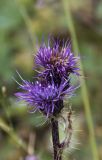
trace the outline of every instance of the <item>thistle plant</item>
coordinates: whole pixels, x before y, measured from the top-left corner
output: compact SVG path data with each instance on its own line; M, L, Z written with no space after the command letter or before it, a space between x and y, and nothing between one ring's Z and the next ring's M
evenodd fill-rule
M71 81L72 81L70 74L74 74L79 77L79 70L78 63L79 57L75 57L73 53L71 51L71 46L69 42L63 43L62 47L60 44L60 41L56 41L49 39L47 45L44 43L41 45L36 54L34 59L37 68L42 68L40 69L42 70L38 71L37 80L34 82L30 82L25 80L21 78L22 80L22 84L20 84L21 91L15 94L19 99L19 100L23 100L29 105L27 106L31 106L34 108L34 112L38 110L38 111L42 112L51 123L52 133L53 148L54 154L54 160L62 160L62 153L64 148L68 146L69 146L71 135L71 133L69 134L70 136L69 137L65 137L65 139L61 144L60 142L59 133L58 118L60 115L64 106L64 100L73 96L75 91L78 87L79 86L72 85ZM72 123L70 119L71 113L71 109L68 116L68 123L69 121L68 130L70 132L72 128Z

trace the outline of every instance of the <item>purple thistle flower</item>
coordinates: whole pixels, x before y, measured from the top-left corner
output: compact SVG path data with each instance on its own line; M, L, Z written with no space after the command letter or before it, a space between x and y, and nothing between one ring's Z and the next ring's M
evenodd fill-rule
M44 68L44 70L40 75L40 76L45 77L50 81L51 80L50 75L52 75L55 83L60 84L61 80L61 77L63 77L67 79L70 73L74 73L73 74L79 75L78 70L79 72L79 69L77 65L79 58L80 57L75 57L73 53L71 51L71 45L67 42L61 47L60 48L60 43L59 41L55 42L54 40L54 44L51 46L48 40L48 45L43 44L38 51L38 52L35 59L35 63L39 66Z
M49 84L45 84L37 81L35 84L27 81L23 80L22 86L21 84L20 87L23 91L19 92L15 94L19 99L19 100L23 100L28 103L28 105L35 107L35 109L34 111L38 110L41 111L48 117L52 115L54 115L54 116L60 112L63 107L63 101L65 97L66 96L71 97L76 88L77 87L73 86L68 87L68 81L62 81L59 87L54 84L55 83Z
M23 79L22 78L18 72L19 77L22 79L22 85L17 82L20 86L21 91L15 94L18 98L19 100L23 100L27 102L28 106L32 106L34 110L32 111L34 112L37 110L43 113L47 118L51 118L52 136L53 145L54 153L54 160L58 159L61 160L61 154L59 154L59 149L63 150L63 146L59 148L61 146L59 138L59 134L58 121L55 117L59 114L64 106L64 101L66 97L66 95L69 99L73 95L74 91L80 86L75 86L71 85L71 81L70 77L69 77L71 73L77 75L79 75L78 70L79 72L79 68L77 65L79 58L80 57L75 57L71 50L70 44L66 42L61 48L60 43L59 41L55 42L55 40L53 45L50 45L49 41L47 46L44 44L40 47L36 56L35 61L37 66L43 67L43 69L38 76L39 81L36 81L35 83L27 81ZM35 157L28 157L28 159L26 160L35 160Z

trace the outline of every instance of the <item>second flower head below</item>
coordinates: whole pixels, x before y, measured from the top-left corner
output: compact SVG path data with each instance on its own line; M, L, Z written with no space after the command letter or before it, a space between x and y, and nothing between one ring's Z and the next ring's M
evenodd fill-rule
M77 87L73 86L67 87L68 85L68 81L62 81L60 85L61 86L55 86L55 84L54 83L50 84L45 84L38 81L34 83L33 83L23 80L22 84L20 85L21 91L14 94L18 97L19 100L24 100L28 105L32 106L37 110L41 111L42 113L48 117L53 116L54 116L60 113L60 112L64 106L63 107L63 102L66 97L66 96L70 98L73 94Z

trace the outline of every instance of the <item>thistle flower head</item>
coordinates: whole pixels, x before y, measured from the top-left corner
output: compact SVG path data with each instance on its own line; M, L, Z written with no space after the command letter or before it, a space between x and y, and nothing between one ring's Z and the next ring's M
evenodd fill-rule
M45 76L48 77L50 76L50 72L52 76L53 74L53 77L56 83L56 80L61 79L62 75L63 76L66 78L71 73L75 73L73 74L79 75L78 70L79 72L79 69L77 65L79 58L80 57L75 57L73 53L71 52L71 48L70 43L68 43L66 42L61 48L60 43L59 41L55 42L54 40L54 44L51 46L48 41L48 45L43 44L38 51L37 55L36 56L35 61L37 65L44 68L44 72L40 75L42 76L42 74L45 78Z
M60 86L55 86L55 84L54 83L50 84L42 83L37 81L35 84L27 81L23 80L22 86L21 84L20 87L22 90L22 91L15 94L20 100L24 100L25 101L31 106L35 107L35 110L38 110L42 112L48 117L52 115L55 115L59 113L63 107L63 100L67 94L68 97L70 97L72 96L74 91L75 91L76 87L73 86L69 87L68 85L68 81L62 81Z
M77 64L79 57L75 57L71 51L71 48L69 43L65 43L62 47L60 47L60 43L59 41L55 42L55 40L53 45L50 45L49 40L48 42L48 46L45 45L45 44L40 47L36 56L35 61L38 66L43 67L44 70L40 73L40 77L38 74L38 79L40 78L40 80L35 83L33 83L23 80L21 76L19 75L22 80L23 84L19 86L22 90L22 91L15 94L20 100L24 100L25 101L31 106L35 108L35 110L38 110L42 112L48 117L52 116L53 114L54 116L61 112L60 111L63 107L63 101L66 96L71 97L76 88L76 87L71 85L69 77L70 73L73 73L78 75L78 71L79 69L77 66Z

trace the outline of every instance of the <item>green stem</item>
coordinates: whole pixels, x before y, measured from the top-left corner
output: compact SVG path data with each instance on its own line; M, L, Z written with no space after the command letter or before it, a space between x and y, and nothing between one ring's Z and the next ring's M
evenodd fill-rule
M10 127L6 124L2 118L0 118L0 128L6 132L14 141L16 144L27 152L27 147L25 143L19 138L21 137L18 137L11 127Z
M35 45L36 43L34 38L34 34L35 32L32 27L32 22L25 8L21 3L20 0L15 0L15 2L22 17L24 21L26 27L28 31L31 42L30 41L31 45L30 45L33 50L36 51L36 46Z
M93 160L99 160L98 152L96 142L94 130L94 128L91 112L89 100L87 87L86 84L85 79L84 79L80 77L80 80L82 84L81 90L82 92L82 96L85 109L86 118L88 126L89 133L89 137L91 148L92 148ZM79 50L78 43L75 30L74 24L70 8L70 0L62 0L64 9L67 22L68 28L70 32L72 39L73 46L74 52L78 53L76 54L80 53ZM83 67L81 61L80 62L80 66L82 73L81 72L83 78L84 76Z

